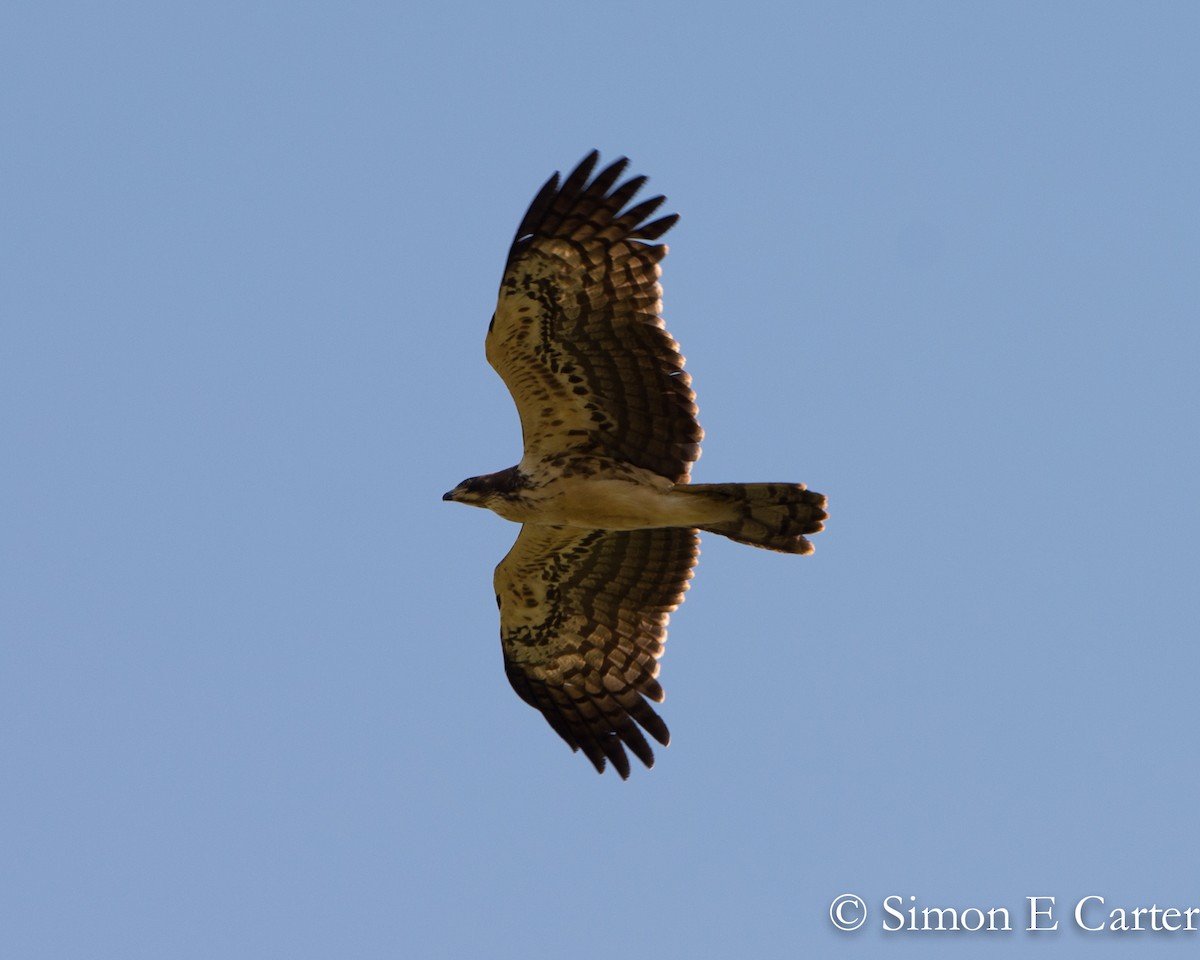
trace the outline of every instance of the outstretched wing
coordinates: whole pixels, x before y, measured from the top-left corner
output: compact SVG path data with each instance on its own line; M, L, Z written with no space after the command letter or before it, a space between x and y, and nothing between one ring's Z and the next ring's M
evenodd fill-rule
M698 554L697 531L677 528L627 531L607 531L525 524L513 548L495 570L494 587L500 611L502 645L507 677L521 698L539 710L573 750L582 750L600 773L608 759L624 779L631 773L626 746L649 768L655 757L638 725L660 743L668 744L668 728L644 698L660 703L664 695L656 679L670 613L680 604Z
M572 452L591 453L631 463L679 482L686 482L691 463L700 457L701 430L684 360L661 320L660 263L668 247L649 243L663 235L679 218L673 214L646 223L665 199L659 195L621 212L647 179L639 175L614 188L629 162L622 157L589 180L599 155L593 150L560 185L557 173L541 189L518 229L501 284L498 305L486 340L487 358L511 391L521 418L526 456L538 458Z

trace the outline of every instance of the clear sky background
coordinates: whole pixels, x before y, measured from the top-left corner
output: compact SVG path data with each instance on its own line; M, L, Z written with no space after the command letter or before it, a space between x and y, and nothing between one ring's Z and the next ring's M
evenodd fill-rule
M1200 906L1197 418L1200 284L1200 9L1194 3L347 3L67 4L12 0L1 17L0 510L0 954L6 958L707 958L1195 955L1200 934L1086 934L1071 928L1074 901L1099 894L1112 906ZM797 480L829 495L831 520L810 558L775 555L708 536L689 599L674 618L661 677L673 740L652 771L597 777L506 684L490 580L517 527L439 498L463 477L507 467L521 454L516 412L483 355L483 338L511 234L538 186L596 146L607 161L625 153L681 216L664 269L665 318L689 359L708 439L696 480ZM885 896L924 906L1008 906L1013 933L883 933ZM857 934L832 928L828 903L851 891L873 911ZM1060 931L1024 934L1026 896L1056 896Z

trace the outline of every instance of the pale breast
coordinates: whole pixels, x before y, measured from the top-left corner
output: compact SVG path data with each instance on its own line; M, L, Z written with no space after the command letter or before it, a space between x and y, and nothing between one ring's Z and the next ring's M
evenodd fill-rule
M505 504L505 510L495 510L509 520L597 529L622 530L697 526L727 519L728 506L713 504L702 498L674 492L675 485L668 479L640 468L599 458L557 458L532 465L522 462L521 468L533 485L524 491L520 503Z

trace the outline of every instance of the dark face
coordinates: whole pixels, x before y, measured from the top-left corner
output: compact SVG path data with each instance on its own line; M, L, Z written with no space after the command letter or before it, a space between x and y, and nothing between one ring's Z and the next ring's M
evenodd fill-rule
M486 485L480 482L488 479L484 477L473 477L463 481L450 491L444 494L442 500L447 501L453 501L482 507L490 494L490 492Z
M466 479L452 490L443 495L443 500L458 502L481 507L486 507L488 503L497 497L507 497L513 495L522 485L522 478L514 467L500 472Z

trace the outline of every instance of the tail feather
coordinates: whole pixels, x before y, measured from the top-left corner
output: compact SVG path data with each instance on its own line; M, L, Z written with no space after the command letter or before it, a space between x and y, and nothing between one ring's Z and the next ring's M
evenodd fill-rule
M711 502L723 502L731 505L735 514L733 519L701 526L702 530L724 536L735 541L767 549L794 554L809 554L814 548L804 535L820 532L828 515L825 511L826 499L824 495L807 490L803 484L774 483L726 484L694 484L675 488L708 498Z

